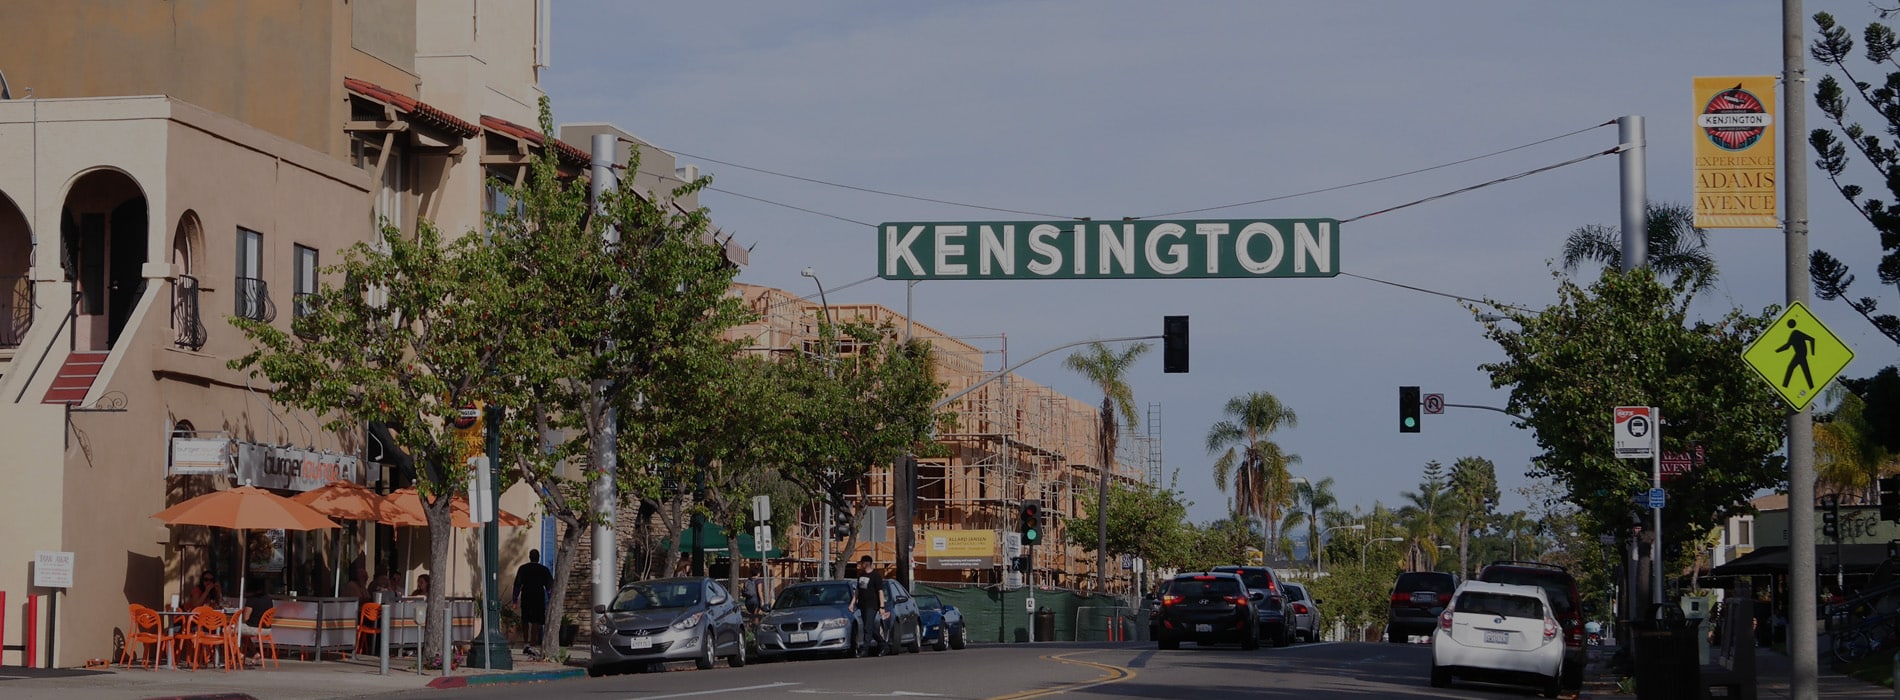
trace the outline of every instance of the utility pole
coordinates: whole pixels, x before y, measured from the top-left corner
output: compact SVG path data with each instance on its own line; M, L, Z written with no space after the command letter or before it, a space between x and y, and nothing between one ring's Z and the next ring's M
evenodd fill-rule
M592 566L592 603L597 606L611 605L618 589L617 542L615 527L617 516L617 495L615 481L617 469L617 411L607 400L613 383L600 381L589 399L604 409L601 427L590 456L589 467L595 471L592 492L592 509L598 519L591 530ZM593 134L591 144L590 177L590 202L596 214L604 214L603 195L615 186L617 176L612 169L618 143L612 133ZM611 248L619 243L618 231L610 227L603 233L604 245Z
M1814 700L1818 693L1817 626L1811 607L1817 599L1814 524L1814 480L1812 415L1805 407L1788 416L1790 572L1790 657L1792 662L1791 695L1797 700ZM1786 205L1785 231L1786 297L1790 305L1809 302L1810 280L1808 276L1807 157L1804 101L1808 92L1805 73L1804 16L1802 0L1783 0L1783 91L1781 107L1783 159Z

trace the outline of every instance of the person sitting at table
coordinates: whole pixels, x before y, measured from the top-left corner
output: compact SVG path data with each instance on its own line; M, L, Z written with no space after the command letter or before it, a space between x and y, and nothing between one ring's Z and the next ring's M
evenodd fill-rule
M409 594L412 596L419 596L426 597L429 593L431 579L429 574L424 573L418 575L415 589Z
M379 572L369 585L368 590L371 597L383 592L388 592L394 595L400 595L400 587L395 583L394 578L387 568L379 568Z
M192 589L183 608L188 611L203 606L219 607L224 594L214 572L207 570L201 574L199 581Z
M238 621L238 628L241 636L245 638L253 638L260 633L261 620L266 611L274 608L274 601L267 591L261 578L256 576L251 576L246 579L246 595L242 606L249 608L249 614L243 619ZM261 662L261 648L253 659Z
M351 567L348 579L342 585L339 596L347 598L354 598L361 602L372 602L372 597L365 585L367 577L366 568L359 562Z

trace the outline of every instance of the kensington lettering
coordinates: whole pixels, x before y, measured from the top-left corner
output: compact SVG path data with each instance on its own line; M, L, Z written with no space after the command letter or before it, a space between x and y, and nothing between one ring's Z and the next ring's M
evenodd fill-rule
M1339 222L1332 219L1271 219L1263 220L1085 221L1033 222L892 222L879 225L879 277L894 280L1310 277L1330 277L1338 274Z

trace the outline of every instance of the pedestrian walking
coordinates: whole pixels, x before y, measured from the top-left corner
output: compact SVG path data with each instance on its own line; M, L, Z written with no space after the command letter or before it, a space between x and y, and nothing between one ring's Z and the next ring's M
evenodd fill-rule
M864 656L877 656L883 652L887 644L883 621L889 614L884 596L885 586L883 576L876 570L871 556L865 555L860 559L857 569L858 592L853 606L860 619L858 643Z

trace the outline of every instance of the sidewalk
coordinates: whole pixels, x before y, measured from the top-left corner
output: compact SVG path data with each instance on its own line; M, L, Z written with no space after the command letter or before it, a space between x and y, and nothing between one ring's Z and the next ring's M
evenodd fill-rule
M1767 648L1757 648L1757 697L1765 700L1791 697L1792 659L1782 652ZM1892 689L1860 680L1831 671L1824 659L1818 666L1817 697L1833 700L1841 698L1891 700L1896 697ZM1585 685L1579 697L1598 700L1617 697L1632 698L1635 695L1619 694L1617 686L1618 677L1610 673L1608 665L1611 656L1617 648L1613 646L1590 647L1590 660L1586 670Z
M527 683L586 675L584 666L564 665L542 660L531 661L514 649L512 671L491 671L478 668L456 668L445 679L439 669L416 673L412 658L391 659L389 675L381 675L376 657L347 658L339 661L332 657L320 662L284 658L280 667L248 668L243 671L146 669L139 665L127 670L116 667L104 671L72 669L40 670L0 667L0 696L12 700L130 700L241 693L262 700L317 700L436 688L505 683ZM569 660L569 664L585 663L585 658Z

